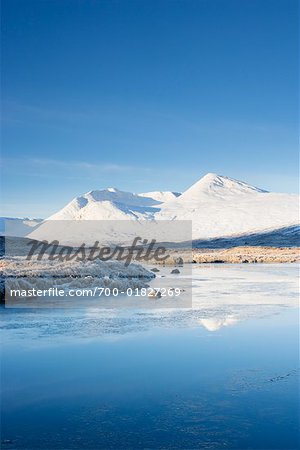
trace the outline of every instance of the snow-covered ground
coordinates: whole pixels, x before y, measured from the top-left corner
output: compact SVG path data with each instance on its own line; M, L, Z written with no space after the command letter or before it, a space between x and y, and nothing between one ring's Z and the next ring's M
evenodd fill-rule
M0 217L0 236L8 235L9 236L14 236L23 237L27 235L33 231L42 221L42 219L22 218L14 218Z

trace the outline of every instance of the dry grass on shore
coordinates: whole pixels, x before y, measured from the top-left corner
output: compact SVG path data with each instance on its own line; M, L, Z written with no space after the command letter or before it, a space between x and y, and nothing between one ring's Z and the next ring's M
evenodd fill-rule
M240 246L227 249L193 249L193 262L198 263L236 263L234 264L243 263L291 263L300 262L300 252L298 247L279 247L245 246Z

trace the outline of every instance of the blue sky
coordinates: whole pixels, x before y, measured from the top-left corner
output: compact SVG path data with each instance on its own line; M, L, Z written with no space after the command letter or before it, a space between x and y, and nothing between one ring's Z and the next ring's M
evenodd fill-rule
M297 0L65 0L2 0L2 95L3 109L2 113L3 215L45 217L59 209L74 197L89 190L115 186L123 190L138 192L152 190L184 190L207 172L214 172L240 179L267 189L285 192L297 192L298 162L298 72L298 13Z

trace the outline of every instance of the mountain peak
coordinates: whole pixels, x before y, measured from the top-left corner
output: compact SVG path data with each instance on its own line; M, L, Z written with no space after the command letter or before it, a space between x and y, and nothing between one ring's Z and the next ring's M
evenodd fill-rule
M244 194L263 193L268 192L264 190L235 179L214 173L208 173L182 194L186 197L192 197L196 195L203 194L221 195L236 194Z
M205 179L209 180L210 179L215 179L217 177L222 177L222 175L218 175L218 174L213 172L209 172L201 178L202 180Z

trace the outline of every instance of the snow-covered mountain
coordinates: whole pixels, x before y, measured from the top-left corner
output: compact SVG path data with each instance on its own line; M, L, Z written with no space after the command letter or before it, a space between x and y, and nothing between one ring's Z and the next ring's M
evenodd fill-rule
M268 191L249 185L244 182L240 181L227 177L219 175L215 173L208 173L193 185L185 191L182 195L185 201L189 201L196 200L200 198L205 198L205 196L213 196L220 197L224 198L224 196L234 196L244 194L265 193Z
M75 198L61 210L49 217L49 220L78 220L82 219L89 220L117 220L153 218L154 214L159 211L161 204L175 199L181 194L176 192L169 192L157 191L146 193L136 194L121 191L116 188L109 188L104 190L94 190Z
M153 198L147 197L145 194L141 195L121 191L115 188L110 188L103 190L94 190L87 193L74 199L61 210L49 217L49 220L121 220L132 219L132 220L153 218L154 214L159 211L158 205L161 205L161 202Z
M48 219L52 220L104 220L117 221L122 220L145 221L192 221L193 239L206 239L240 235L247 233L259 233L293 226L299 223L299 196L295 194L284 194L268 192L240 181L213 173L209 173L181 194L170 192L153 192L138 194L120 191L115 188L91 191L74 199L62 209ZM41 235L41 226L29 236L39 239Z
M210 172L184 192L180 197L161 206L160 212L155 215L156 220L193 220L193 239L228 236L251 232L258 232L291 226L299 223L299 196L295 194L289 194L271 193L237 180L215 174Z

